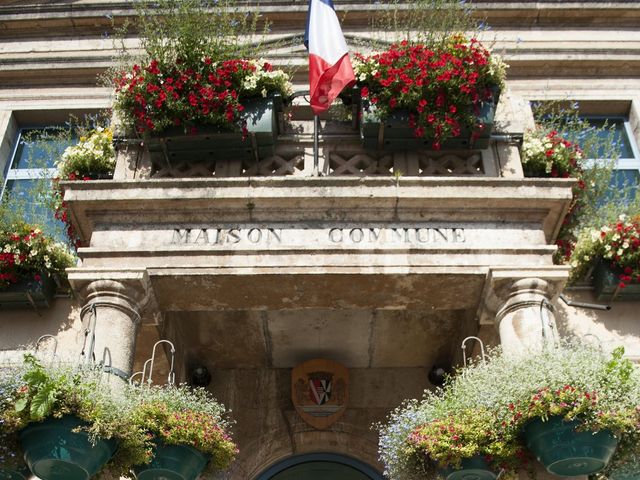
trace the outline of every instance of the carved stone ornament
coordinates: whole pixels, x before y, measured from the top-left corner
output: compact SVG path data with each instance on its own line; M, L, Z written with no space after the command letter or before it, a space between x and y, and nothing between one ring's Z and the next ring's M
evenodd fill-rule
M333 360L315 359L300 364L292 370L292 400L296 410L305 422L317 429L327 429L340 418L346 409L348 401L348 390L349 378L347 368Z

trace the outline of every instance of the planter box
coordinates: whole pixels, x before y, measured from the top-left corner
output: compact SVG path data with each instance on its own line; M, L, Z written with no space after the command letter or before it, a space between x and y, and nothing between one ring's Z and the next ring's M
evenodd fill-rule
M31 471L42 480L88 480L99 471L114 454L117 446L115 440L97 440L94 445L86 432L73 432L75 428L85 424L76 417L71 415L67 415L59 419L51 417L40 423L31 423L20 432L20 439L25 461Z
M545 467L549 473L560 476L571 476L590 475L604 469L614 454L618 441L609 430L603 430L595 433L588 431L576 431L577 421L565 422L562 416L550 416L546 422L536 418L524 427L524 435L527 446L534 455Z
M56 289L56 283L50 275L42 272L40 283L34 280L28 281L24 281L11 285L6 289L0 291L0 309L31 308L48 308L55 293Z
M135 468L136 480L196 480L209 461L209 457L196 449L188 446L180 445L167 445L157 444L154 453L154 458L149 464L141 466Z
M409 127L409 111L394 111L383 123L376 117L375 108L366 102L362 102L360 109L360 135L364 149L397 152L415 150L432 150L433 139L429 138L416 138L413 129ZM479 137L472 141L472 131L463 128L460 136L448 139L441 146L441 150L456 150L483 149L488 148L490 138L493 127L496 106L499 98L499 91L495 90L492 100L482 103L478 121L484 124L483 130L479 132Z
M598 301L603 302L607 302L615 300L627 301L640 300L640 283L629 283L623 288L619 287L620 280L619 278L620 272L614 271L604 260L599 260L594 267L592 275L595 295Z
M467 480L471 479L476 480L495 480L497 476L489 467L483 456L477 455L470 458L462 459L461 464L461 468L457 469L450 468L444 469L440 472L442 477L443 477L447 480Z
M209 126L199 127L197 133L190 135L185 134L183 128L173 128L158 136L152 136L144 140L153 162L171 165L178 161L188 160L192 162L225 159L257 160L274 155L279 127L278 119L283 110L282 98L278 96L273 97L253 99L244 103L243 117L246 121L249 134L244 140L241 132L233 131L222 131L215 127Z

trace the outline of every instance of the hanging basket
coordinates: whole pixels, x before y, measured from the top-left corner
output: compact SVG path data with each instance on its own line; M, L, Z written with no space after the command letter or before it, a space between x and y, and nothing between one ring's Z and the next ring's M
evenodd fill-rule
M182 128L172 128L162 134L150 136L144 140L153 163L173 165L187 160L191 163L213 160L256 160L269 157L274 155L278 132L278 119L284 109L281 95L276 95L272 97L252 99L243 102L244 110L242 114L249 134L244 139L242 133L238 131L224 131L212 126L200 126L194 134L185 134Z
M628 301L640 300L640 283L629 283L623 288L619 287L620 281L619 276L621 272L614 271L606 261L600 259L595 265L592 275L593 277L594 291L597 301L606 302L615 300Z
M534 455L545 467L549 473L560 476L576 476L593 474L603 469L609 462L616 448L618 441L609 430L603 430L595 433L588 431L576 431L577 421L564 421L563 416L550 416L546 422L538 418L527 424L524 429L524 434L527 446Z
M155 449L153 460L148 464L135 468L135 472L137 480L194 480L198 477L209 461L209 456L204 454L196 449L185 445L166 445L158 444Z
M41 281L31 280L24 280L14 284L0 291L0 309L39 308L48 308L54 295L56 290L56 286L55 282L47 272L40 272Z
M87 424L74 416L68 415L61 418L48 418L43 422L30 424L20 432L20 440L26 463L32 472L42 480L88 480L102 468L115 452L117 443L113 440L99 440L93 445L86 432L76 432L72 430Z
M497 476L489 467L483 456L479 455L474 456L466 459L462 459L461 464L461 468L457 469L450 468L444 469L440 472L441 476L447 480L495 480Z
M383 122L376 116L374 107L366 102L362 102L360 110L360 135L364 149L392 152L399 152L413 150L432 150L433 138L416 138L413 130L409 125L409 111L394 111ZM477 124L483 126L475 131L462 128L460 136L450 138L442 143L440 150L467 150L472 149L476 150L488 148L493 126L496 107L499 99L500 91L496 88L491 99L482 103L477 119Z

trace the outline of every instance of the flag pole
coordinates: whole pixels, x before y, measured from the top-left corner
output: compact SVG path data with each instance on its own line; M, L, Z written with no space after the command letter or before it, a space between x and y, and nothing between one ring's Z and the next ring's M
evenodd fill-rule
M314 114L314 142L313 151L314 155L313 172L313 176L319 176L319 116L316 114Z

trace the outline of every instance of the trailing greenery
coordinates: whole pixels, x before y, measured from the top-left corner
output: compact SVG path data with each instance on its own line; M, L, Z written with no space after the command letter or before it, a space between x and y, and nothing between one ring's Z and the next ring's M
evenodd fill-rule
M372 15L371 23L372 37L372 48L376 50L382 48L380 32L388 32L388 44L405 40L412 44L421 44L431 47L435 47L446 42L452 35L462 33L473 35L478 32L487 29L484 19L474 15L471 3L464 0L389 0L385 1L371 0L379 11Z
M558 249L556 262L576 265L582 260L572 255L579 237L603 226L615 222L622 213L632 218L640 213L640 195L635 184L623 182L616 178L614 168L618 157L614 131L607 125L596 127L580 116L579 104L562 102L542 102L532 105L537 128L534 132L527 132L525 140L537 137L543 139L552 133L556 140L563 141L571 145L559 153L566 154L573 153L572 159L577 163L564 171L558 162L554 162L555 167L547 172L537 171L528 171L531 176L552 176L552 170L560 177L568 172L570 176L577 179L573 202L560 230L557 241ZM524 148L522 153L525 169L534 164L536 155L533 148ZM584 270L573 270L572 281L580 281ZM569 156L558 155L554 152L553 158L565 159L569 162Z
M148 386L144 385L130 389L128 397L133 410L129 422L146 433L148 439L152 440L149 454L153 455L153 446L157 443L190 446L212 457L206 469L211 472L227 469L239 451L230 436L231 423L227 418L225 407L214 399L209 392L202 388L192 389L186 385L174 386Z
M88 179L90 173L113 173L114 163L114 155L109 124L110 112L106 111L96 114L79 117L71 116L63 125L25 131L20 138L21 167L43 170L40 175L26 182L20 182L5 191L0 207L0 226L4 231L16 224L27 222L35 226L47 236L66 243L71 247L77 247L77 239L62 200L63 193L58 184L58 180ZM55 167L59 170L52 174L50 169Z
M133 0L136 14L133 20L125 25L117 31L117 38L120 42L119 63L115 71L126 70L134 64L139 63L146 64L155 59L162 65L169 65L181 62L188 64L197 63L207 56L216 62L240 58L257 58L262 48L259 26L260 15L258 8L249 8L234 0ZM126 43L132 33L136 34L140 40L140 51L126 47Z
M475 38L467 39L463 34L449 36L435 47L404 40L398 44L391 45L388 50L367 57L359 56L355 66L355 71L362 98L366 100L363 111L363 117L370 117L377 120L384 120L395 111L408 112L409 124L416 138L429 138L434 150L439 150L445 140L463 135L470 136L472 140L480 136L485 126L477 121L483 102L497 101L497 93L503 86L507 68L498 56L494 56Z
M141 51L129 48L126 41L127 26L121 33L121 60L104 78L116 92L114 108L123 127L129 133L163 132L171 127L178 127L186 133L195 133L197 128L204 125L211 125L226 131L241 130L246 134L243 102L255 97L264 97L280 94L285 100L292 92L288 73L274 68L265 60L256 61L262 46L257 34L259 11L230 0L207 1L197 0L161 0L157 2L136 2L136 23L132 26L140 36Z
M113 144L113 130L109 127L97 126L80 137L77 144L67 147L56 162L59 178L66 180L92 179L97 175L113 175L115 167L115 150Z
M129 477L131 468L151 462L157 443L189 445L212 457L207 469L211 472L227 468L234 459L237 449L230 436L231 422L224 407L203 389L192 389L187 386L131 386L120 383L111 385L112 378L96 367L57 364L45 365L30 353L24 356L24 364L0 369L0 467L21 467L18 433L27 425L51 417L59 418L65 415L74 415L87 423L83 428L92 439L115 439L118 444L117 452L100 474L101 478Z
M558 347L549 347L539 352L511 355L494 349L487 362L477 361L451 378L442 390L426 392L422 400L411 400L392 412L387 422L378 426L380 433L379 453L387 475L394 480L417 479L436 474L441 467L458 466L461 459L478 454L484 456L496 470L503 469L507 472L530 467L530 462L520 432L525 424L535 418L546 419L556 414L578 422L581 429L597 431L608 428L624 442L636 442L640 437L640 411L637 404L640 391L640 369L623 358L623 349L617 349L610 355L586 344L565 343Z
M11 226L26 222L35 225L47 235L61 240L65 238L64 225L56 222L51 208L52 192L52 180L46 169L53 167L55 159L59 158L66 147L72 143L71 129L61 127L32 130L23 132L20 139L20 145L18 151L22 151L21 168L42 169L42 174L26 182L20 181L6 187L0 206L0 228L5 231L9 230Z
M594 230L586 229L581 232L577 239L575 248L571 259L572 275L574 280L585 278L595 262L601 259L618 276L620 288L624 288L630 283L640 283L640 216L630 219L622 214L617 221Z
M38 227L21 222L0 226L0 290L6 289L12 285L21 282L29 282L40 283L44 281L43 275L65 275L65 269L71 267L75 264L75 259L64 243L54 241L51 237L46 235Z
M16 449L18 432L30 423L39 422L49 417L59 418L65 415L73 415L88 423L83 428L89 435L91 439L117 439L120 447L106 469L105 474L126 475L131 465L144 461L146 453L144 432L135 428L128 420L130 408L124 397L118 394L112 389L105 376L100 370L89 366L80 367L58 364L46 366L32 355L26 354L24 360L24 364L13 371L21 374L12 378L2 378L3 383L0 388L5 394L0 409L0 422L2 426L2 436Z

